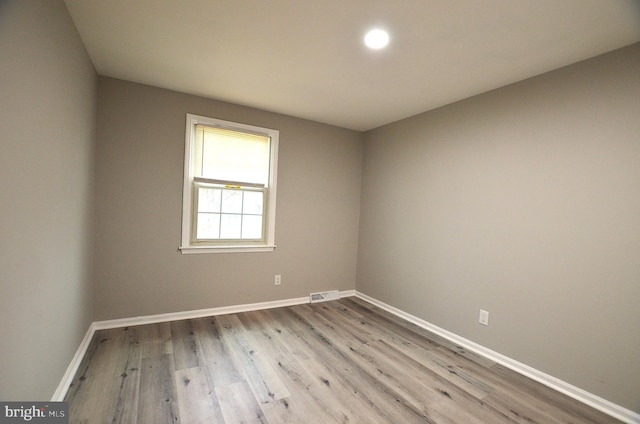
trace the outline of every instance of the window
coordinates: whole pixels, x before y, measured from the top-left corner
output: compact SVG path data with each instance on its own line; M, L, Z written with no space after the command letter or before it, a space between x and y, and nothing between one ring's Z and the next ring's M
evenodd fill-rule
M182 243L180 248L183 253L257 251L269 251L274 249L277 153L279 131L187 114L183 200Z

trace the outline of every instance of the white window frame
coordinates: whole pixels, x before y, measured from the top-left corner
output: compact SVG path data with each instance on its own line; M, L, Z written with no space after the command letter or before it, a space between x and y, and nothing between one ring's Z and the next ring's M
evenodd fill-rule
M187 114L186 119L183 194L182 227L182 236L180 249L183 254L202 253L268 252L275 249L276 184L277 180L277 165L279 130L270 129L191 114ZM266 188L264 215L264 239L259 241L225 240L219 240L208 242L195 242L193 236L195 228L196 210L194 189L198 184L194 177L193 162L195 146L195 128L197 124L223 128L236 131L262 135L270 137L270 158L268 186Z

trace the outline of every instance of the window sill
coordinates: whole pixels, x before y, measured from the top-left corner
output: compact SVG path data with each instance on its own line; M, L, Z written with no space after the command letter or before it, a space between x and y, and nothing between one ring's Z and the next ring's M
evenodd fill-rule
M246 245L248 246L239 245L237 246L180 246L179 249L182 254L190 254L213 253L239 253L262 252L270 252L275 250L276 246L274 245Z

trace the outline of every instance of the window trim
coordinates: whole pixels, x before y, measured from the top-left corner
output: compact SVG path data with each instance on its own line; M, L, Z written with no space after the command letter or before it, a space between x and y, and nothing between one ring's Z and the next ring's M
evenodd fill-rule
M271 129L191 114L186 114L186 120L182 216L182 229L180 250L182 254L205 253L269 252L275 250L275 229L277 182L277 166L279 131ZM195 228L193 221L196 212L195 207L194 183L197 182L192 165L195 146L195 124L206 125L255 134L264 135L270 137L270 154L269 179L266 191L264 225L265 235L264 240L257 241L223 241L212 243L192 242L192 233Z

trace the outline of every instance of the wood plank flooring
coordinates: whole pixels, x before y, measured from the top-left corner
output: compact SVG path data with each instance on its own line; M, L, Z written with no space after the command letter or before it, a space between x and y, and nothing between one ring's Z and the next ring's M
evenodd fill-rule
M458 346L444 339L356 298L346 298L338 301L107 330L97 331L67 394L71 423L130 423L135 424L190 423L304 423L400 423L463 424L512 423L531 424L576 423L609 424L618 421Z

